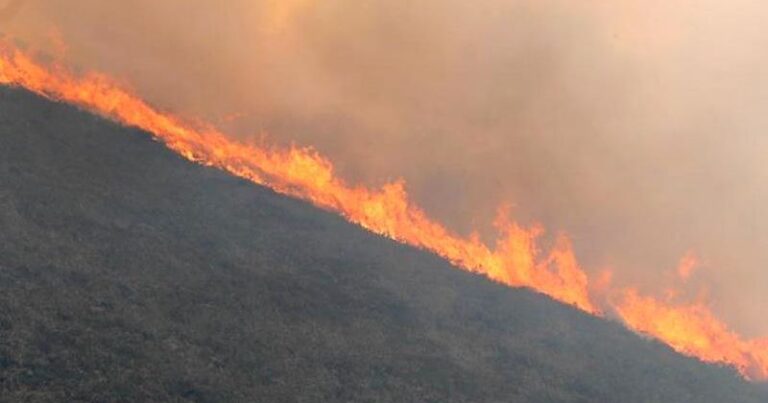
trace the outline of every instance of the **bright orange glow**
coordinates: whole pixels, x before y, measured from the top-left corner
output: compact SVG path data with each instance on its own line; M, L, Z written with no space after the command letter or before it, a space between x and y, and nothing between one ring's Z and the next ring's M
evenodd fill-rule
M281 193L307 200L315 205L335 212L371 231L410 245L434 252L464 269L483 274L496 281L515 287L528 287L592 314L601 315L600 311L589 290L599 290L599 296L607 295L612 283L609 271L592 288L585 272L580 267L567 236L559 234L548 251L540 250L539 242L544 232L540 226L525 228L512 221L503 209L496 222L500 236L492 246L482 242L478 236L462 237L451 232L443 225L427 216L421 208L410 201L403 181L397 181L376 189L349 185L335 175L332 164L311 148L272 148L230 139L210 125L189 122L155 109L105 75L91 73L81 77L75 76L62 67L43 65L11 45L0 43L0 84L19 86L52 99L77 105L124 124L148 131L167 146L189 160L219 168ZM615 308L630 328L658 337L678 351L709 361L731 364L751 379L768 379L768 341L745 341L728 329L703 306L678 306L642 296L630 289Z
M765 340L745 341L714 316L710 309L702 303L688 304L676 304L671 301L661 301L652 297L642 296L634 289L626 289L621 300L615 307L616 311L630 328L652 336L665 342L678 352L697 357L704 361L718 363L727 363L734 366L744 375L751 379L768 380L768 344Z

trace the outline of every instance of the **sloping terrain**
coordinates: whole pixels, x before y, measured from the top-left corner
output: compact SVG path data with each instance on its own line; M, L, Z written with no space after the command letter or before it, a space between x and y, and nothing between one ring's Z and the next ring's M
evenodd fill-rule
M766 402L768 395L740 379L733 370L704 365L627 331L618 324L591 317L530 291L511 289L454 268L439 258L371 234L334 215L215 170L188 163L152 140L150 135L16 89L0 88L0 402L128 401L357 402Z

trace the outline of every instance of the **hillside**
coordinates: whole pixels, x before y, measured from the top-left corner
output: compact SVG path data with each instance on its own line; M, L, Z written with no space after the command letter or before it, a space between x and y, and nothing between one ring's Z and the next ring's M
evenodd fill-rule
M768 396L727 369L706 365L672 352L669 348L631 333L618 324L591 317L530 291L508 288L459 270L433 255L375 236L334 215L215 170L187 162L152 140L150 135L16 89L0 88L0 402L122 401L283 402L766 402Z

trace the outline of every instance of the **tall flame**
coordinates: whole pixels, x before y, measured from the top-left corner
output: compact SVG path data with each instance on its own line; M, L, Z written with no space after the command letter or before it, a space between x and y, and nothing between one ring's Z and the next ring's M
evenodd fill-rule
M121 123L147 130L168 147L191 161L219 168L281 193L304 199L318 206L335 212L371 231L410 245L434 252L461 268L483 274L496 281L515 287L528 287L591 314L603 315L590 292L588 276L580 267L567 236L560 233L551 249L543 253L538 245L544 231L541 226L523 227L510 220L502 209L496 222L500 236L492 246L482 242L478 236L461 237L426 215L421 208L409 200L403 180L389 183L378 189L349 185L334 174L333 164L310 148L274 148L230 139L210 125L190 122L156 109L105 75L93 73L78 77L59 65L43 65L10 44L0 42L0 84L22 87L52 99L78 105ZM745 341L729 329L703 306L680 306L643 296L631 288L613 307L630 328L655 336L678 351L711 362L720 362L735 366L743 375L752 379L768 379L768 341ZM604 289L611 284L600 280L599 295L610 295Z

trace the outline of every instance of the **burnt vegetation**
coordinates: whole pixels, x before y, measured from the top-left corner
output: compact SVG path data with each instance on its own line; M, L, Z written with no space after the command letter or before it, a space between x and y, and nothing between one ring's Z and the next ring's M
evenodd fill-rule
M661 344L634 335L616 323L591 317L533 292L500 286L476 275L457 270L435 256L373 235L336 216L212 169L189 163L151 139L150 135L17 89L0 88L0 402L666 402L766 402L765 391L740 379L733 370L704 364L677 354Z

